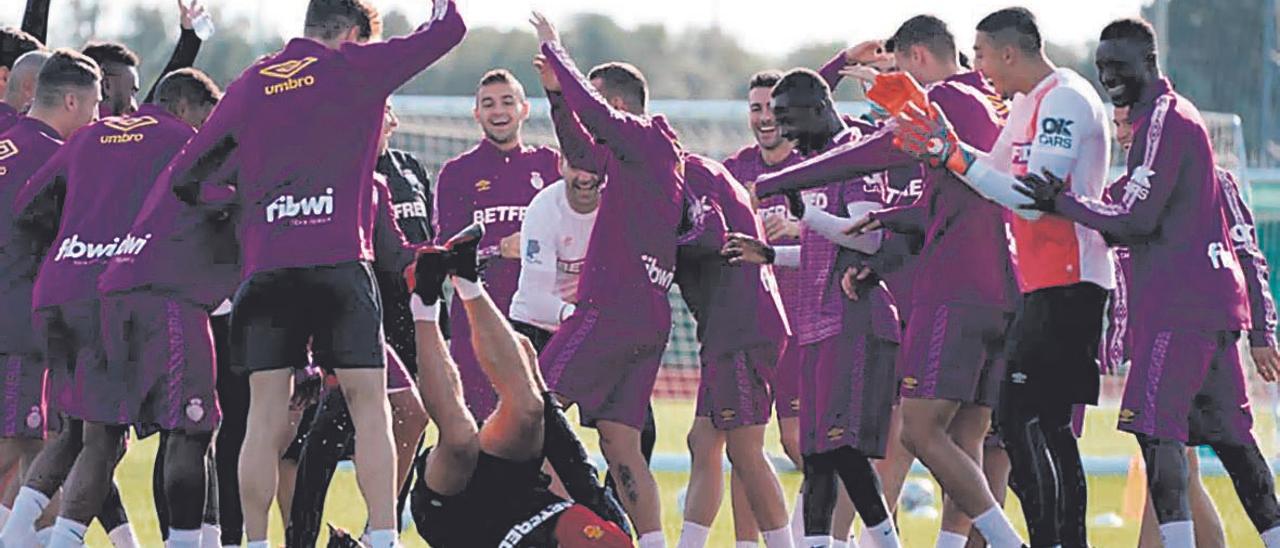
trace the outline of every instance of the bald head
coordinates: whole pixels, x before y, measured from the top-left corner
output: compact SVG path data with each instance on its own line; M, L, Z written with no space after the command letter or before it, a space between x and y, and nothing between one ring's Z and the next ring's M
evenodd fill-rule
M3 101L19 111L27 111L34 97L37 78L46 61L50 56L49 51L37 50L24 54L15 61L8 76L7 85Z

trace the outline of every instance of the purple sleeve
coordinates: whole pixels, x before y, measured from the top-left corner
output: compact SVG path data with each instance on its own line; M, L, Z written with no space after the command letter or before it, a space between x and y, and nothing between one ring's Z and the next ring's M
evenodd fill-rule
M559 44L543 43L542 50L556 74L561 85L563 98L570 111L577 115L585 128L620 159L640 162L645 155L646 146L658 132L650 121L638 116L612 108L580 72L567 52Z
M472 194L473 182L466 179L466 175L456 161L450 161L443 166L438 177L435 205L436 209L434 217L436 238L441 243L453 236L471 223L473 218L474 202Z
M828 85L833 93L843 78L840 72L846 65L845 51L841 50L831 59L824 64L817 72Z
M66 179L73 148L77 148L80 140L73 137L72 141L59 148L49 160L24 184L14 201L15 224L24 230L28 230L48 237L50 241L55 237L60 223L61 204L65 195Z
M375 174L374 185L378 200L374 231L374 244L376 264L379 269L394 273L401 273L415 258L416 246L410 244L396 221L392 207L393 203L390 191L382 177Z
M360 44L349 43L344 45L341 51L353 65L363 69L358 78L379 93L390 93L441 58L461 42L467 31L466 25L459 13L456 4L451 0L442 19L427 22L408 35L393 38L383 41Z
M183 202L194 205L201 204L215 206L228 205L235 197L234 188L222 183L227 177L213 178L215 174L229 175L237 170L232 160L239 145L238 136L244 117L242 79L231 84L200 131L187 143L170 164L173 191Z
M1215 171L1223 192L1223 214L1229 225L1229 234L1244 276L1249 297L1253 328L1249 333L1250 347L1272 347L1276 345L1277 313L1269 282L1269 265L1257 242L1253 216L1240 191L1233 174L1219 167Z
M891 232L905 234L923 234L925 230L928 216L928 211L924 199L913 204L888 208L872 213L872 217L878 220Z
M602 176L604 168L603 155L590 135L577 118L568 108L564 101L563 95L559 92L548 92L547 97L550 104L553 126L561 147L562 153L573 168L589 171Z
M820 187L832 182L867 175L873 172L919 162L893 145L892 124L886 124L875 133L863 139L841 145L813 158L774 173L763 175L756 180L756 194L762 198L788 191Z
M1146 137L1143 163L1129 170L1123 198L1117 204L1106 204L1101 200L1076 195L1070 192L1061 193L1055 202L1058 213L1100 233L1112 243L1130 243L1152 235L1157 231L1167 205L1179 180L1183 155L1177 135L1187 133L1185 128L1165 126L1165 114L1170 106L1166 96L1158 101Z

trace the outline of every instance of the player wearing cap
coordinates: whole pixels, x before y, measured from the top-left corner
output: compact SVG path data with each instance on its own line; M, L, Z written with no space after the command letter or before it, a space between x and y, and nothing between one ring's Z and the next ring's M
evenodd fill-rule
M410 34L380 42L357 44L362 35L377 35L377 13L365 0L313 0L308 7L305 36L290 41L281 51L261 59L234 81L206 126L174 162L174 190L185 202L211 207L237 205L244 282L236 295L232 331L233 354L238 366L250 372L251 402L245 443L241 453L240 484L248 540L254 548L266 542L267 511L275 489L276 461L287 440L291 370L306 366L309 340L317 362L336 370L357 429L357 475L369 508L371 545L379 548L396 544L394 451L386 402L385 355L378 295L370 264L373 259L373 177L386 100L394 90L459 44L466 27L451 1L437 0L430 20ZM203 184L203 172L219 169L235 170L237 183L229 189ZM237 149L224 165L211 164L205 157L224 145Z

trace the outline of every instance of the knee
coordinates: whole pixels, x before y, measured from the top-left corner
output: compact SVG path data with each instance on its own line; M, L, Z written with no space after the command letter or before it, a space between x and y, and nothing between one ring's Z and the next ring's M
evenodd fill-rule
M686 443L691 455L695 458L703 457L715 452L719 447L717 432L710 428L700 428L695 424L686 437Z
M478 434L474 431L469 435L456 431L447 435L442 433L435 447L431 449L432 453L439 453L441 458L445 458L452 462L475 462L480 452L480 443Z
M726 452L731 464L736 468L740 467L745 470L758 470L762 464L768 464L763 448L763 443L756 443L752 440L744 440L731 436L728 440Z

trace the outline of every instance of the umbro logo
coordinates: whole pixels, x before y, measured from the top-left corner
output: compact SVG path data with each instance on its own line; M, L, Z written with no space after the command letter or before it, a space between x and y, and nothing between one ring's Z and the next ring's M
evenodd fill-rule
M299 59L295 59L279 63L260 69L260 74L271 77L282 79L289 79L318 60L316 57L309 56Z
M19 150L11 139L6 139L4 140L0 140L0 161L8 159L18 154Z
M112 118L104 121L103 124L108 127L123 132L128 132L140 128L154 125L159 123L157 119L151 116L142 116L140 117L130 117Z

